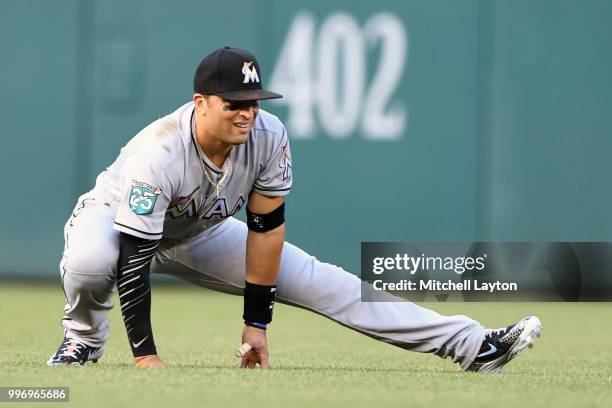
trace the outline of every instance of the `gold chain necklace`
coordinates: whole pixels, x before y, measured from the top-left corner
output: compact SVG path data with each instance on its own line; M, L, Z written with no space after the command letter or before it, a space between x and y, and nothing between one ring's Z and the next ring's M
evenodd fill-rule
M234 150L234 146L232 146L228 154L227 160L228 160L227 170L226 171L218 182L213 181L212 177L211 177L206 169L204 162L204 153L199 145L199 144L196 140L195 142L198 153L200 164L204 173L206 177L210 183L215 188L216 192L216 196L218 199L220 195L220 191L223 187L224 182L225 183L232 171L232 158L231 156Z
M196 134L195 127L195 108L192 113L191 120L191 126L192 138L195 145L200 165L206 177L212 186L213 185L216 191L216 197L219 198L220 190L228 177L232 171L232 160L231 156L235 147L233 145L230 150L227 158L228 162L227 170L218 182L214 182L206 169L204 162L205 153L202 150L194 135Z

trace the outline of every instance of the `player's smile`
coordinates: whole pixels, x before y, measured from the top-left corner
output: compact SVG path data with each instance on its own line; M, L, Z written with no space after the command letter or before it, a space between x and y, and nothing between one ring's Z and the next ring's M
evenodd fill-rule
M235 121L234 126L238 128L240 133L243 134L249 133L251 128L252 122L248 121L250 122L236 122Z
M241 135L247 135L250 131L250 126L244 127L236 125L235 125L238 130L238 131L240 134Z
M235 130L232 133L240 138L241 142L245 142L247 137L250 132L254 118L254 115L250 115L252 116L252 120L247 120L243 117L241 117L237 120L232 120L232 128Z
M232 126L236 129L241 137L246 137L250 132L253 123L259 112L259 105L258 101L242 101L238 102L234 101L224 101L223 110L225 112L235 112L235 116L232 120ZM243 142L247 140L244 138Z

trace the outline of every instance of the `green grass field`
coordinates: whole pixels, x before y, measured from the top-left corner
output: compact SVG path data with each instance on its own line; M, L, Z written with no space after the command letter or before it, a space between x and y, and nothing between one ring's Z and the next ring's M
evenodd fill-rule
M450 360L409 352L372 340L309 312L281 305L277 306L274 323L269 330L272 370L240 370L232 351L240 344L242 298L219 294L194 287L154 286L153 321L159 354L170 366L165 370L138 370L134 367L118 307L111 312L112 334L105 354L98 364L83 367L51 368L44 364L63 336L59 324L64 300L60 285L49 286L2 283L0 287L0 308L3 317L0 344L0 386L70 386L70 406L104 407L219 406L273 406L430 407L444 406L493 407L541 407L612 406L612 329L610 324L611 304L529 303L435 303L426 305L444 314L467 314L487 325L502 326L527 314L538 314L544 323L543 336L536 340L535 347L515 359L502 375L487 375L461 372ZM18 407L41 404L20 403Z

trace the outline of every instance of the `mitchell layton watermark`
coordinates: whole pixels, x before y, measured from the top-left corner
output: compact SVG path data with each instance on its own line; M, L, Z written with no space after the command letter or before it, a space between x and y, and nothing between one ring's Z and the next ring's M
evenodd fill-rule
M518 284L514 282L503 282L499 281L489 282L475 280L451 281L453 280L442 281L434 279L413 281L403 279L399 281L387 282L379 279L373 281L372 285L375 290L386 291L443 291L447 292L458 291L483 291L491 293L498 291L518 291Z

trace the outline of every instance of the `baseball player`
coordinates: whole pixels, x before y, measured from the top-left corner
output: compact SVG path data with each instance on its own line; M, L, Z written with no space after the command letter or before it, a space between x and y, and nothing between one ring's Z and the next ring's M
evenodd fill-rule
M204 287L244 297L242 345L238 351L242 368L269 367L266 332L276 301L309 309L366 335L408 350L432 353L444 358L450 357L465 370L498 371L539 335L541 325L537 317L528 317L507 328L492 330L465 316L444 316L409 302L361 302L361 280L340 268L320 261L285 241L285 198L292 186L292 160L287 133L279 118L259 108L258 100L283 97L262 88L260 67L254 56L245 50L226 47L214 51L203 59L195 73L193 98L174 112L148 125L123 147L117 159L97 177L95 188L80 197L65 227L65 247L60 265L61 279L67 300L62 321L64 339L47 364L57 366L95 362L102 356L109 335L108 311L113 307L112 294L117 287L125 327L137 367L165 367L158 355L150 319L151 297L149 272L167 273ZM246 206L247 222L243 223L232 216Z

